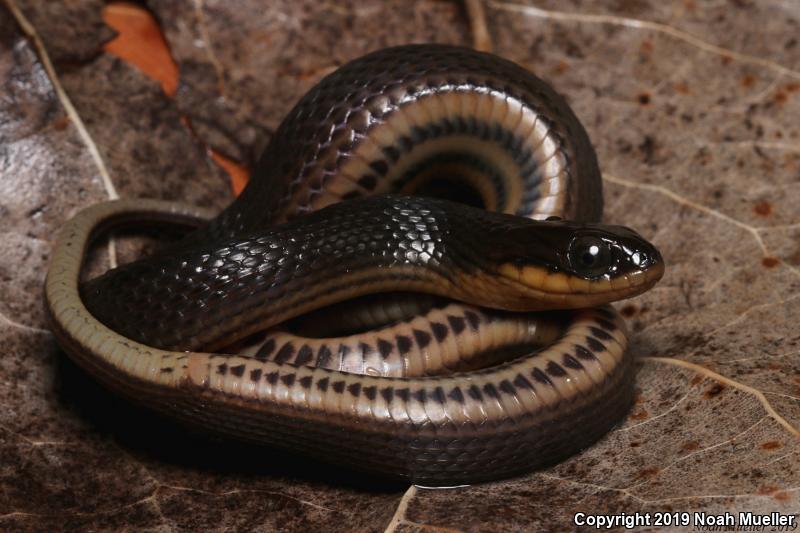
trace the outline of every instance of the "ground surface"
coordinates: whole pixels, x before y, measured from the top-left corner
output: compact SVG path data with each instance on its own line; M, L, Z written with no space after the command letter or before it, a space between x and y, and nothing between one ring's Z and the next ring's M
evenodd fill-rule
M209 442L115 399L68 362L55 344L43 312L41 288L54 235L63 221L81 208L115 195L168 198L221 208L231 199L229 177L212 161L203 143L247 167L294 101L318 79L348 59L385 45L430 41L471 44L474 35L463 5L442 0L381 2L152 1L149 6L162 25L182 78L173 98L134 67L101 50L114 33L102 23L100 1L5 0L0 5L0 408L0 530L133 530L518 531L569 531L574 513L632 513L636 511L795 512L800 508L800 149L800 4L775 0L725 2L622 0L613 2L539 1L527 5L495 0L485 4L486 24L494 51L530 68L565 94L590 132L604 170L607 221L635 227L661 247L669 269L656 290L619 307L628 319L639 364L637 404L626 421L597 445L553 468L510 481L449 490L388 485L265 450Z

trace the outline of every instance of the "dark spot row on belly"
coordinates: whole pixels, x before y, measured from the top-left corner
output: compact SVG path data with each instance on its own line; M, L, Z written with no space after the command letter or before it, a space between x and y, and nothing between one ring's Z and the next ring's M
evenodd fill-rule
M408 354L416 344L419 349L426 349L435 339L439 344L446 340L451 332L455 335L461 334L469 327L472 332L477 331L483 320L476 312L466 310L464 316L447 315L447 321L450 326L440 322L433 321L429 323L430 331L413 328L411 336L399 334L395 335L394 342L381 338L377 339L375 347L365 342L360 342L357 347L363 355L378 352L384 360L396 351L401 356ZM350 354L353 349L347 344L341 344L334 350L324 341L316 351L310 344L301 344L298 350L295 341L288 341L279 348L274 337L265 340L254 356L260 361L271 360L279 364L289 364L300 366L330 367L335 352L340 361ZM229 370L225 367L217 372L223 375Z

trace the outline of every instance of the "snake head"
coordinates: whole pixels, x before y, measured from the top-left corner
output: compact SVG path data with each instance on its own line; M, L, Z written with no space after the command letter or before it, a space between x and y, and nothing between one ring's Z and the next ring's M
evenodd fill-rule
M532 298L542 301L536 308L593 306L634 296L648 290L664 275L664 262L657 248L629 227L552 220L541 222L528 221L504 228L496 237L502 240L503 246L497 247L491 258L504 282L518 292L521 302Z

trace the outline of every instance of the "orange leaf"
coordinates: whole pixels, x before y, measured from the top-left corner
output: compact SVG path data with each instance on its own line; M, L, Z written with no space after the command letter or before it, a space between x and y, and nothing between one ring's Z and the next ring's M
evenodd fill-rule
M104 45L104 50L124 60L138 68L147 76L159 82L165 94L172 97L177 90L179 75L178 68L170 53L165 39L157 22L149 12L138 6L124 2L114 2L103 8L103 20L111 27L118 32L118 36Z
M225 157L212 149L208 149L212 160L226 171L230 177L232 190L235 196L239 195L247 184L249 177L249 172L247 168L232 160Z

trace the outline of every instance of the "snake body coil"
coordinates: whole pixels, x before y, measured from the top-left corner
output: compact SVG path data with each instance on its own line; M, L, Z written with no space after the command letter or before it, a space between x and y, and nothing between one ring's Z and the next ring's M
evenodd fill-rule
M245 191L228 209L169 250L119 268L79 286L80 267L87 244L100 227L145 220L179 221L195 227L211 215L179 204L144 200L109 202L82 211L65 226L55 249L46 285L46 300L58 341L75 360L112 389L190 424L246 440L275 444L327 460L428 485L458 484L505 477L562 459L595 441L616 423L632 402L633 369L622 320L606 303L643 292L662 276L663 264L657 250L630 229L596 224L602 211L600 178L595 155L583 128L560 96L524 69L500 58L456 47L420 45L383 50L353 61L324 79L299 102L278 129ZM449 303L414 317L400 317L372 332L316 340L271 330L258 347L231 356L204 352L239 345L246 338L315 309L365 295L397 291L432 294L487 308L515 311L560 310L546 317L513 314ZM527 341L545 346L524 356L470 370L465 358L488 349ZM571 220L541 221L553 215Z

